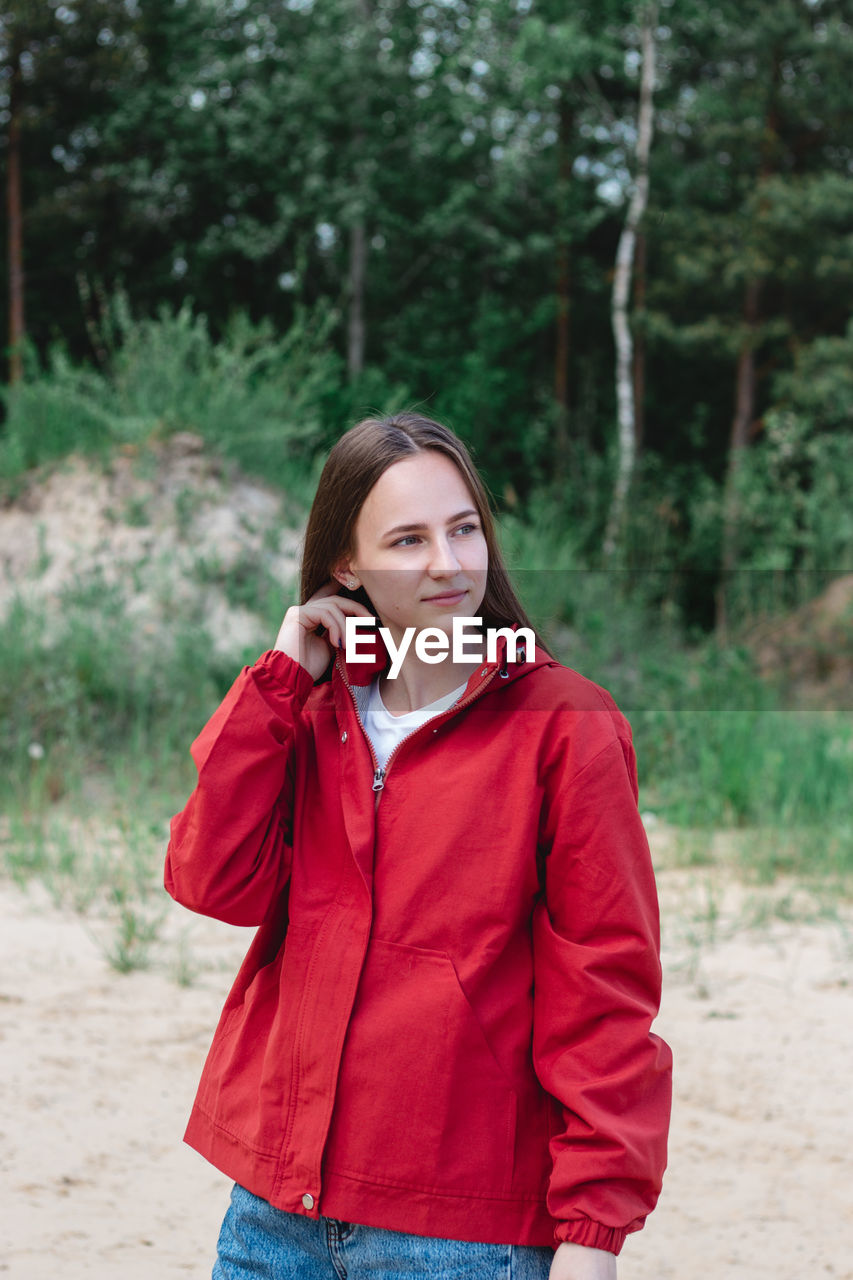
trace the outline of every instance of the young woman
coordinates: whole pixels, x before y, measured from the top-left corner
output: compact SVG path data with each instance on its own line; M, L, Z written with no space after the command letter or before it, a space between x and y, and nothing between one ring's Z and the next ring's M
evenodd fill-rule
M642 824L629 726L607 693L552 658L534 635L503 566L484 487L462 442L442 425L413 413L358 423L331 449L305 533L300 605L288 609L274 647L243 672L192 748L199 781L185 809L173 821L164 879L169 893L189 908L236 924L260 927L222 1012L185 1139L235 1182L213 1273L216 1280L336 1277L611 1280L625 1235L640 1228L660 1193L669 1113L670 1053L650 1029L660 995L657 900ZM451 649L454 618L479 618L461 652ZM362 618L358 655L347 649L347 619Z

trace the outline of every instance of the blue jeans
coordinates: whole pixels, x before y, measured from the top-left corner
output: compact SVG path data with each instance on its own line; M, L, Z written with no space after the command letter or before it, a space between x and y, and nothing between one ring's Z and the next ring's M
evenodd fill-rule
M547 1247L484 1244L420 1236L348 1223L321 1216L318 1220L279 1210L236 1183L219 1237L217 1258L211 1280L364 1280L375 1277L390 1280L424 1276L434 1280L547 1280L554 1251Z

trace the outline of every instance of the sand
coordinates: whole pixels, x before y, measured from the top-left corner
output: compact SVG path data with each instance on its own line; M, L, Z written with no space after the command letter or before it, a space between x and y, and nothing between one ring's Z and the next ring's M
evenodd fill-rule
M149 971L118 974L105 958L106 923L56 907L37 882L26 889L0 884L0 1016L2 1028L3 1089L0 1191L6 1224L0 1238L0 1272L17 1280L165 1280L209 1276L218 1229L231 1184L181 1142L183 1127L219 1009L252 933L205 920L169 903L166 932ZM696 869L661 872L666 984L658 1030L672 1044L676 1062L676 1091L669 1167L660 1204L643 1231L629 1238L619 1261L619 1280L803 1280L821 1276L853 1279L853 1127L850 1078L853 1059L853 913L842 904L822 915L814 901L785 885L770 891L747 890L723 872ZM175 977L188 956L196 973L191 985L179 985Z

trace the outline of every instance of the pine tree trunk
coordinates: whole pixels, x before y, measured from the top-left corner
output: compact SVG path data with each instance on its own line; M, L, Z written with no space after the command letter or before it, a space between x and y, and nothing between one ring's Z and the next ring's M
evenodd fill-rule
M360 208L350 228L349 254L348 375L351 382L357 379L364 369L366 341L365 296L368 245L364 210L368 207L368 194L364 177L365 152L367 143L364 129L357 125L354 137L354 150L353 183ZM370 0L355 0L354 7L356 19L360 27L360 37L363 49L367 48L373 15ZM366 95L362 92L358 95L353 116L355 121L365 120L367 112Z
M737 564L739 549L741 513L738 491L738 479L756 415L756 376L755 353L758 338L762 285L760 278L750 278L746 285L742 310L744 334L738 355L735 384L735 406L730 432L728 457L723 497L723 525L721 571L715 599L715 624L718 637L724 644L727 640L729 625L727 605L728 581ZM776 94L780 79L780 58L774 53L770 81L770 94L762 141L758 183L759 191L774 173L774 151L779 128ZM766 207L766 200L762 198L760 207Z
M366 338L364 312L364 301L367 249L366 233L363 218L359 217L352 227L350 236L349 273L348 373L351 381L357 378L363 370Z
M25 334L21 170L21 78L20 59L15 54L9 93L9 116L7 162L8 281L9 382L13 385L20 381L23 375L23 358L22 347Z
M636 420L633 379L633 343L628 314L637 232L647 205L649 180L648 165L652 139L654 116L656 4L651 4L644 12L641 37L642 63L636 154L637 173L633 192L617 249L611 311L611 319L616 351L616 385L618 440L617 473L603 547L605 558L609 560L614 556L624 522L626 505L636 458Z
M568 369L570 353L570 257L568 243L558 243L557 250L556 326L554 393L556 409L556 418L553 456L555 473L558 477L564 474L569 451L569 388Z
M564 101L560 110L557 251L556 256L556 329L554 383L554 396L557 411L553 454L555 474L559 478L565 473L569 450L569 421L570 407L569 366L571 346L571 249L567 225L568 219L568 196L571 177L571 141L575 114Z
M740 505L738 495L738 480L745 452L749 444L751 427L755 417L756 382L755 363L756 334L759 322L761 285L759 280L753 278L746 285L743 308L744 335L738 356L735 386L735 405L730 431L728 457L723 500L723 545L721 563L721 577L716 596L716 629L721 638L725 640L728 628L726 603L727 581L737 562L740 518Z

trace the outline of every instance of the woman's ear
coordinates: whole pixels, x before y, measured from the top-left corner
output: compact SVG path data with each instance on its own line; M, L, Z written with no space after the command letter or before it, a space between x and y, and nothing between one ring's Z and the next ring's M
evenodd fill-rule
M357 590L360 584L357 577L351 569L346 561L340 561L334 568L331 575L343 586L352 591Z

